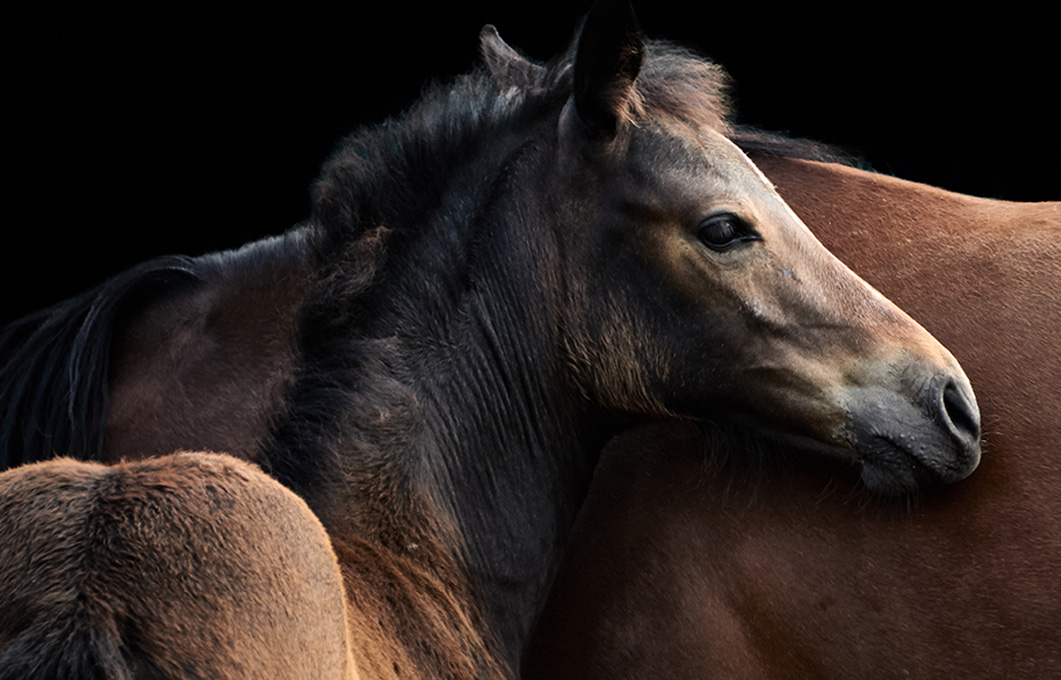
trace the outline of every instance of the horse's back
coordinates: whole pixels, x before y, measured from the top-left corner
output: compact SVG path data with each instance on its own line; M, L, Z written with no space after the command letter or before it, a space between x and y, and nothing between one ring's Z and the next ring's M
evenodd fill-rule
M157 295L125 313L114 331L110 355L112 362L108 377L110 402L106 420L106 448L99 459L109 462L183 450L220 450L239 458L261 463L261 448L273 418L282 407L284 391L295 369L294 339L299 307L310 282L304 230L295 230L283 236L255 242L238 250L196 259L202 283Z
M301 499L251 465L223 455L182 453L114 467L63 459L19 467L0 476L0 607L0 678L345 678L357 676L349 657L343 587L336 560L323 528Z
M241 459L261 462L261 447L296 367L295 337L300 305L312 282L307 241L310 227L298 227L281 236L256 241L239 249L196 257L171 256L157 258L121 272L93 289L0 328L0 470L62 454L77 459L113 462L187 450L223 451Z

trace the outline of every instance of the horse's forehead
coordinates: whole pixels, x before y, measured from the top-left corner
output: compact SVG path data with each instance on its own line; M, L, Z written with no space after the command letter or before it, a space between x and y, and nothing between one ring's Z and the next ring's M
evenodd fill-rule
M709 175L719 178L725 183L746 187L765 188L772 192L773 185L738 146L723 134L713 129L700 129L693 136L697 147L696 152L699 156L699 162Z
M647 133L634 162L641 167L636 174L643 179L635 182L634 192L624 195L624 199L642 203L667 211L671 209L702 211L701 217L714 210L734 211L764 229L780 228L793 235L812 235L808 228L777 192L774 185L740 148L721 132L713 129L694 130L686 126L671 127L665 126Z
M768 187L773 191L774 185L766 176L735 143L725 136L718 133L713 132L708 135L701 134L701 140L707 139L711 145L719 152L718 156L725 162L730 169L738 169L743 174L750 174L760 185Z
M693 130L683 126L677 129L662 127L646 135L635 148L634 164L640 166L638 174L649 179L650 185L656 186L674 184L683 189L740 203L750 200L758 202L763 200L781 202L769 180L733 142L715 130Z

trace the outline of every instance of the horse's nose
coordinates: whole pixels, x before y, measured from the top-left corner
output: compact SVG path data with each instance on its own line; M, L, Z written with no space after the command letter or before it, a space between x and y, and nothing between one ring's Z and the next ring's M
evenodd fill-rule
M979 464L981 428L979 410L971 388L966 380L957 380L950 378L943 384L935 399L940 419L959 449L958 465L954 471L956 479L962 479Z
M953 436L961 441L966 441L978 444L981 436L980 417L979 410L970 390L962 390L952 378L946 384L941 391L940 405L947 425L951 428Z

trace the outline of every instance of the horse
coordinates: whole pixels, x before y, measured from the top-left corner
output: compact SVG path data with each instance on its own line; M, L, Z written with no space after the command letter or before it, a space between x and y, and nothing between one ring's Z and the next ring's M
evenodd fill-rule
M0 449L7 467L55 455L107 461L184 449L226 451L254 463L301 497L327 530L343 576L353 659L362 677L512 677L604 443L637 422L679 419L739 423L815 456L830 455L856 461L868 487L901 493L960 481L979 464L980 415L967 377L951 354L916 322L845 267L818 242L731 140L722 69L677 47L644 39L627 1L605 0L591 9L570 49L544 66L526 59L488 28L482 33L483 66L449 84L436 86L402 116L353 134L323 167L311 219L287 234L214 256L152 260L92 291L7 328L0 340Z
M765 156L752 156L787 201L826 245L954 349L976 387L985 423L985 457L980 470L965 484L894 505L869 498L856 487L849 470L827 462L793 465L782 450L684 426L657 427L619 437L604 454L523 667L527 678L609 678L621 675L678 678L1057 677L1061 672L1061 587L1057 580L1061 557L1061 361L1057 341L1061 326L1061 203L1014 203L965 196L841 165Z
M304 501L255 466L226 455L185 452L112 466L63 458L25 465L0 475L0 541L5 554L0 563L0 596L5 618L0 630L0 678L118 678L165 677L351 679L358 677L350 653L342 577L326 532Z

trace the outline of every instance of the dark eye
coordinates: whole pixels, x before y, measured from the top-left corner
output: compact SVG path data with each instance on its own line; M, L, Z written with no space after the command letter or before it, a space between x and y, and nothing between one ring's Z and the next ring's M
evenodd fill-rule
M748 224L738 217L730 213L726 213L713 216L704 221L700 226L697 234L700 240L707 246L717 251L725 251L741 243L760 239L759 235Z

